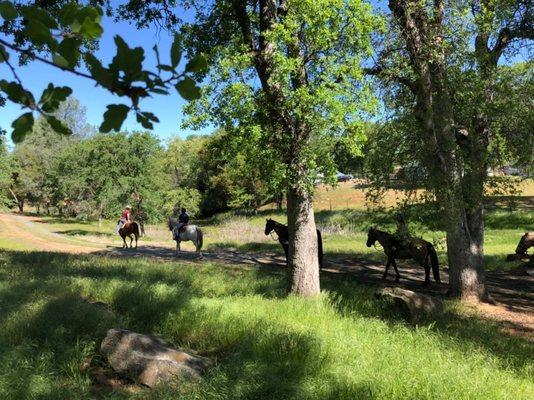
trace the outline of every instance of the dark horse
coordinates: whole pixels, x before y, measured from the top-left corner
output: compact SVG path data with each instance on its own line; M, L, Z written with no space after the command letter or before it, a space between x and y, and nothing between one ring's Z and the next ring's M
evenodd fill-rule
M382 279L386 279L389 267L392 263L396 273L396 281L398 282L400 278L395 259L413 259L419 263L425 270L425 280L424 284L430 284L430 267L431 265L435 282L440 284L439 268L437 254L434 247L431 243L419 238L410 238L407 243L403 243L392 234L372 228L369 229L367 243L367 247L371 247L377 241L381 244L387 257L387 261Z
M271 219L267 219L265 229L265 235L269 235L273 230L277 233L278 239L284 250L287 263L288 257L288 248L289 240L288 227L276 221ZM322 237L321 232L317 229L318 249L318 256L319 266L321 270L323 266L323 250Z
M136 244L135 248L137 248L138 239L141 235L140 234L140 228L138 223L136 222L126 222L123 227L119 230L119 234L123 240L123 248L129 248L126 242L126 238L127 236L130 240L130 245L129 247L132 248L132 244L133 240L132 235L134 235Z

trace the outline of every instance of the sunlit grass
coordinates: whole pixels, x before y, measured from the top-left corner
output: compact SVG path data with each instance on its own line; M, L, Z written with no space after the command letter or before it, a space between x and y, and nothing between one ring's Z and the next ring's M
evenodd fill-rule
M454 302L446 304L449 312L437 321L428 321L418 326L408 325L393 312L389 304L379 302L372 297L375 288L342 278L323 278L323 295L315 301L285 296L285 276L240 268L207 264L196 265L43 253L0 252L0 399L79 399L90 398L90 372L80 367L89 360L99 360L98 346L108 328L119 327L161 335L173 345L193 349L216 360L217 364L200 384L184 388L178 393L169 389L141 389L130 398L173 399L370 399L530 399L534 394L533 345L499 332L496 326L456 314ZM126 398L126 395L104 393L102 398ZM94 307L88 301L103 301L108 307Z

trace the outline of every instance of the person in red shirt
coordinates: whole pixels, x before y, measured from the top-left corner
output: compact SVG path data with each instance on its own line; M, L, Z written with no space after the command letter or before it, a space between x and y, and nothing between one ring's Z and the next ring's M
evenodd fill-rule
M121 228L123 227L126 222L131 222L131 208L128 204L123 211L119 220L118 223L116 231L118 233Z

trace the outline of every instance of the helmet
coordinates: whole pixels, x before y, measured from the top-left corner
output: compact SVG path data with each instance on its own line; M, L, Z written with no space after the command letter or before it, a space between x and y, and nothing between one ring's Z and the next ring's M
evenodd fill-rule
M131 209L131 207L132 206L128 205L124 208L127 209Z

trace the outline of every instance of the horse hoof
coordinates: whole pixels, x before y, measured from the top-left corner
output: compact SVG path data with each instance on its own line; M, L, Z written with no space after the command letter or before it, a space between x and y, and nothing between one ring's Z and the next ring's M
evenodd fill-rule
M423 282L422 286L426 286L424 287L430 286L431 282L430 284L430 281L426 281L424 282Z

